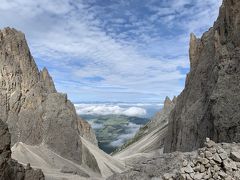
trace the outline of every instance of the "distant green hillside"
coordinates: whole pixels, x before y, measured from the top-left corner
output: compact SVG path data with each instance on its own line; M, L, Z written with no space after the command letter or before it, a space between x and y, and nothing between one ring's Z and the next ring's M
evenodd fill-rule
M108 153L111 153L120 146L128 140L134 136L134 135L132 131L139 129L136 127L139 127L149 121L149 119L145 118L134 117L130 117L122 115L81 115L81 117L88 121L92 126L96 134L99 143L99 147L103 150ZM132 137L127 138L125 136L129 135L132 134ZM114 141L116 145L111 145ZM118 143L119 140L119 145ZM123 141L122 143L120 142Z

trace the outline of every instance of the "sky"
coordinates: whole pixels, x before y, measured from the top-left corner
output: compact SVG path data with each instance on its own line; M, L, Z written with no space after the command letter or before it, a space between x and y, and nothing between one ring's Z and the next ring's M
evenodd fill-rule
M7 27L13 27L25 33L31 51L39 68L47 67L54 81L58 91L66 93L73 102L163 102L166 96L172 97L179 94L184 87L186 74L189 70L189 62L188 53L190 32L195 33L198 37L212 26L218 15L221 0L10 0L0 0L0 28Z

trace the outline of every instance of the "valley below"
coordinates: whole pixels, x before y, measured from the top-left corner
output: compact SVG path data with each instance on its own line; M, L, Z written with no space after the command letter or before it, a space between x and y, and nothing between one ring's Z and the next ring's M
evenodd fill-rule
M81 117L88 121L88 122L92 127L95 132L99 147L101 149L107 153L110 154L115 150L126 142L135 135L135 134L139 129L142 126L147 122L150 120L147 118L136 117L132 117L121 115L81 115Z

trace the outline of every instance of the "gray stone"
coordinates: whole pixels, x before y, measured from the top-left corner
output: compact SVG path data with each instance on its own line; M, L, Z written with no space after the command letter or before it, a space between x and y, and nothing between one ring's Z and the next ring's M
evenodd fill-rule
M167 173L163 175L163 179L165 180L169 180L170 179L174 177L172 176L174 175Z
M199 164L193 168L194 170L195 171L200 172L201 168L201 165Z
M201 158L200 160L203 165L205 165L209 163L209 160L206 158Z
M202 158L206 157L204 156L206 155L202 152L198 155Z
M217 174L223 178L227 177L227 174L225 172L221 171Z
M188 161L184 160L183 163L183 167L186 167L188 165Z
M186 177L187 174L180 174L179 179L180 180L186 180L187 175Z
M199 180L203 179L204 175L204 173L199 173L195 174L193 179L195 180Z
M205 151L205 157L209 159L212 159L213 158L213 154L209 151Z
M186 180L192 180L192 177L188 174L186 174Z
M223 161L223 165L226 171L232 171L232 169L236 170L237 168L236 164L234 164L236 163L230 160L231 159L227 159Z
M210 140L205 143L205 144L208 148L212 148L215 144L215 142L211 140Z
M238 152L231 152L230 157L235 161L240 162L240 153Z
M200 167L200 171L201 173L205 172L205 166L201 164Z
M213 174L213 178L216 179L221 179L218 175L218 173L214 173L216 174Z
M220 166L214 165L214 171L216 172L220 170L222 168L218 167Z
M190 165L187 165L184 169L185 172L188 173L193 173L194 171Z
M204 175L203 179L210 179L211 178L211 174L208 174Z
M220 154L219 155L222 160L224 160L228 158L228 156L226 152L224 152Z
M215 154L217 152L216 148L209 148L209 151L213 154Z
M216 153L213 157L213 160L217 162L217 163L221 163L222 161L219 155L217 154Z
M211 159L209 162L212 166L216 165L216 162L215 161Z

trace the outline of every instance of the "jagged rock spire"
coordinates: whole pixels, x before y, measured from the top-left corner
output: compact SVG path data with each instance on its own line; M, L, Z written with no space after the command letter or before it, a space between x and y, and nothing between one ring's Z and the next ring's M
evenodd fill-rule
M43 83L44 82L45 85L49 91L49 92L53 93L56 92L55 86L51 76L50 75L47 69L46 68L45 66L41 72L40 70L40 79Z
M196 37L193 33L191 33L190 38L190 45L189 52L190 62L190 66L191 70L194 69L197 64L197 60L198 60L197 58L199 54L201 46L201 40Z

